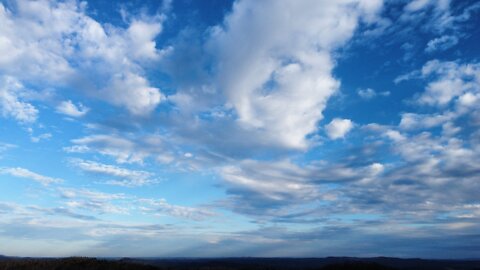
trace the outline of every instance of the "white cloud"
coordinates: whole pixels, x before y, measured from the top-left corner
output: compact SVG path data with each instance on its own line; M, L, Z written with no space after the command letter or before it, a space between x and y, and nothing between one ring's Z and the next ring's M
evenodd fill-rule
M404 12L401 17L401 20L408 21L414 21L423 18L426 12L428 11L432 12L429 15L427 22L423 23L422 27L441 33L453 25L455 18L451 15L451 11L450 6L451 0L415 0L408 3L404 8Z
M87 198L91 200L100 201L98 200L105 201L121 199L125 198L125 195L121 193L111 194L113 193L106 193L93 190L85 189L63 188L59 188L60 195L65 198L69 199L78 197Z
M118 106L123 106L133 114L144 115L150 113L161 101L162 95L160 89L150 86L142 66L145 62L158 60L164 52L156 49L155 37L162 31L163 16L159 15L151 17L144 15L132 19L127 28L123 28L101 24L86 14L87 2L69 1L65 2L47 1L26 1L18 0L10 3L15 9L4 3L0 3L0 68L2 72L23 82L41 87L57 87L68 86L85 91L91 96L97 97ZM68 103L63 110L78 115Z
M367 89L359 89L357 90L357 94L363 99L368 100L373 98L379 95L385 97L390 95L390 93L389 91L385 91L377 93L374 89L370 88L365 88Z
M382 5L382 1L364 1L348 0L346 1L326 1L319 3L315 1L242 1L234 3L233 12L224 20L224 26L214 29L212 39L209 44L218 60L218 87L226 92L227 103L232 105L237 113L239 122L245 129L260 131L272 144L288 148L301 149L309 146L305 136L315 131L317 122L322 119L322 112L330 96L337 90L339 82L330 75L334 65L330 52L343 44L352 36L360 19L371 21Z
M127 163L136 162L141 163L145 157L145 155L138 153L135 148L135 144L129 140L113 135L93 135L77 139L71 140L75 145L67 149L68 151L73 152L78 152L83 153L89 151L97 151L102 154L111 156L115 157L117 162L122 163Z
M47 140L51 138L52 136L52 134L50 133L45 133L41 134L37 136L31 136L30 138L32 142L37 143L41 141L42 140Z
M38 116L38 110L31 104L27 102L21 100L21 96L24 91L24 87L19 81L12 77L6 76L0 76L0 110L3 117L8 118L12 118L22 123L30 123L35 122Z
M467 93L476 94L480 93L480 65L476 63L470 64L460 64L456 62L442 62L437 60L433 60L426 63L422 68L422 78L431 77L435 78L427 86L424 93L419 97L418 102L421 104L436 106L444 106L448 104L453 100Z
M417 79L429 79L429 82L425 88L424 92L417 96L415 102L421 105L427 105L437 107L445 107L454 102L458 107L467 106L471 106L471 102L473 102L480 93L480 64L475 62L471 63L461 63L458 61L447 61L431 60L424 64L421 70L416 70L400 76L395 79L395 83L399 83L406 80ZM463 109L457 108L458 112Z
M88 189L66 188L58 188L60 195L65 201L64 204L71 210L86 210L90 212L118 214L132 214L134 210L136 214L145 214L150 217L153 215L160 216L166 215L184 219L188 219L196 221L201 221L216 215L214 212L205 207L198 207L182 206L169 203L164 199L139 198L135 196L131 196L121 193L107 193Z
M425 50L427 53L431 53L437 51L443 51L448 49L454 46L458 43L458 37L454 36L445 35L440 37L429 41Z
M232 187L232 190L239 190L239 193L249 194L247 193L258 194L265 199L282 202L282 203L293 198L296 200L310 200L314 198L318 195L318 191L315 185L309 182L308 176L311 176L311 172L300 167L288 161L270 162L260 162L252 160L245 160L236 165L226 166L221 169L222 178Z
M0 168L0 174L5 174L13 176L22 178L26 178L40 183L43 185L48 185L54 183L58 183L63 182L63 179L58 178L54 178L42 175L31 171L27 169L18 167L13 167L15 168Z
M421 74L420 71L416 70L405 74L403 74L398 76L394 79L394 83L397 84L402 83L400 82L407 81L413 79L421 78Z
M113 104L126 107L132 114L139 115L145 115L151 113L156 106L163 100L165 99L164 95L155 87L151 87L146 79L136 74L128 72L124 74L118 74L113 77L109 86L103 90L102 95Z
M73 117L81 117L88 113L90 109L84 106L83 104L79 103L76 105L70 100L66 100L68 101L62 101L56 108L57 112Z
M68 153L86 153L90 151L90 148L88 146L82 145L72 145L74 146L64 147L63 150L64 151Z
M197 221L201 221L211 217L215 216L215 213L209 210L204 208L183 206L170 204L164 199L155 200L151 199L140 199L139 202L146 205L142 207L143 211L160 215L165 214L175 217L189 219Z
M69 147L65 147L64 151L71 153L80 153L95 152L115 158L116 162L121 163L137 163L142 164L145 158L150 157L157 158L160 160L164 160L163 158L171 154L165 149L166 147L163 137L159 135L149 135L130 138L117 135L99 134L72 140L73 145Z
M334 118L329 124L325 126L325 129L327 134L330 139L334 139L344 138L349 131L354 127L354 125L352 121L348 119L346 119Z
M371 88L367 88L365 89L359 89L357 92L357 93L361 98L366 99L371 99L375 97L377 93L372 89Z
M4 143L0 142L0 155L4 152L9 150L10 149L15 148L18 146L16 145L11 144L7 143Z
M436 9L444 10L448 10L450 2L450 0L413 0L404 7L404 10L408 12L417 12L425 10L427 8L432 7Z
M93 190L86 189L64 188L59 188L60 196L67 201L64 203L69 209L73 210L82 209L90 211L88 212L94 211L100 213L123 214L129 213L129 207L121 205L118 203L126 200L127 199L125 195L120 193L106 193ZM127 205L132 203L129 201L127 201Z
M157 59L160 57L159 53L156 48L156 42L154 41L156 37L162 30L162 25L154 21L153 23L139 20L133 20L130 24L127 30L127 34L130 40L130 44L129 48L132 52L134 59L145 60ZM163 20L163 17L160 18Z
M71 160L71 164L85 172L94 174L99 175L107 176L115 178L114 180L110 180L106 182L107 184L123 186L128 187L132 187L148 185L157 182L157 180L153 179L153 174L149 172L136 170L131 170L111 165L103 164L92 161L76 159Z
M313 202L338 200L336 194L330 188L325 188L324 184L336 183L342 186L352 182L367 183L382 175L385 166L378 162L356 166L352 166L348 164L323 162L314 161L307 164L298 165L289 160L270 161L243 160L232 165L222 166L220 172L232 200L229 207L238 212L265 218L272 216L290 215L297 216L292 212L308 209L307 205Z

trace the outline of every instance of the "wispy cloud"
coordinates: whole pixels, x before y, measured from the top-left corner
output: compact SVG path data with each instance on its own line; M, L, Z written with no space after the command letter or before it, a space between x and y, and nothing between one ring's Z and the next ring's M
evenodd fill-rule
M128 187L135 187L153 184L159 182L154 178L154 174L146 171L136 170L131 170L112 165L104 164L92 161L77 159L72 159L70 163L84 172L96 175L105 176L114 178L114 179L106 181L107 184L123 186Z
M42 184L43 185L47 185L55 183L60 183L64 181L63 179L59 178L55 178L47 176L42 175L31 171L27 169L19 167L14 167L8 168L0 168L0 173L6 175L14 176L15 177L24 178L38 182Z

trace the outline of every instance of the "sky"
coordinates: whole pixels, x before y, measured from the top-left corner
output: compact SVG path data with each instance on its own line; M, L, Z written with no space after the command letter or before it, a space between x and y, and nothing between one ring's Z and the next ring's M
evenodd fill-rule
M178 0L112 1L0 0L0 254L17 256L184 257L226 257L257 256L267 257L380 256L439 258L480 258L480 1L447 0L261 0Z

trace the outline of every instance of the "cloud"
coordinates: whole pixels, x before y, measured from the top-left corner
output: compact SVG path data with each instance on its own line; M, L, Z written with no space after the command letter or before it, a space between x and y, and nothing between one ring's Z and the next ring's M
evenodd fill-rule
M112 79L111 83L102 93L108 101L115 105L124 106L133 114L138 115L145 115L151 113L160 102L166 98L159 92L157 88L149 86L148 80L138 75L129 72L127 73L115 75Z
M215 216L215 213L205 208L189 207L177 205L170 204L164 199L157 200L149 199L141 199L138 201L146 206L142 206L142 211L159 215L169 215L175 217L188 219L196 221L202 221Z
M17 146L17 145L6 143L4 143L0 142L0 154L2 154L4 152L10 150L8 149L16 148Z
M41 213L42 215L55 216L63 216L78 220L93 221L97 219L97 218L91 215L85 215L77 213L74 212L67 208L63 207L49 208L34 206L30 206L26 209L33 211Z
M441 33L442 32L452 27L455 20L451 13L450 0L415 0L410 2L404 6L404 12L401 17L401 20L406 21L424 21L422 28ZM431 12L428 17L424 16L427 11Z
M460 64L456 62L442 62L437 60L433 60L426 63L422 68L422 75L424 78L429 77L434 77L435 79L427 85L425 92L419 97L418 101L420 104L424 104L436 106L445 106L453 100L465 94L479 95L480 89L479 91L480 66L478 63L466 64Z
M16 167L12 167L10 168L0 168L0 173L6 175L10 175L16 177L24 178L32 180L41 183L41 184L46 186L50 184L56 183L60 183L64 181L63 179L50 177L46 176L36 173L24 168Z
M131 19L126 28L116 27L112 25L103 25L88 15L86 2L71 1L67 2L45 1L17 1L0 5L0 23L6 27L0 28L0 37L2 41L0 48L0 69L5 74L29 85L36 85L38 91L44 88L73 88L81 90L89 96L93 96L117 106L124 107L134 115L148 115L161 101L163 95L159 89L150 85L142 66L146 63L156 61L162 56L163 52L156 49L155 39L162 30L163 15L148 16L144 15ZM62 112L71 112L80 116L71 105L65 103Z
M110 180L106 182L107 184L123 186L128 187L135 187L147 185L158 182L152 178L153 174L145 171L131 170L111 165L103 164L91 161L78 159L71 160L71 164L76 167L87 173L98 175L107 176L115 178L117 180Z
M440 136L436 137L426 131L421 133L409 136L403 140L394 141L391 146L400 159L398 163L390 164L388 169L381 177L369 182L368 189L364 185L344 187L343 191L347 197L351 198L354 205L369 207L379 212L389 209L393 214L402 212L408 215L413 220L424 217L455 216L458 212L474 214L468 206L477 202L475 196L471 190L476 188L475 178L480 169L476 162L480 157L478 151L466 141L459 138L449 139ZM371 198L373 194L378 194L373 203Z
M142 164L146 158L151 157L160 162L167 161L172 161L174 154L170 152L164 139L161 135L151 135L129 138L126 136L102 134L96 134L72 140L73 145L64 148L64 151L71 153L78 153L97 152L101 154L113 157L119 163L135 163Z
M401 21L417 25L417 27L425 31L441 34L450 31L461 33L462 24L469 20L475 12L477 12L480 8L480 4L476 3L466 3L466 5L459 7L455 1L447 0L415 0L407 3L404 7L404 11L400 18Z
M67 188L59 188L60 195L65 201L64 206L71 211L80 210L93 211L102 214L106 213L115 214L126 214L131 215L135 213L149 216L153 214L157 216L169 216L185 220L202 221L217 215L207 207L196 207L182 206L169 203L164 199L158 199L144 198L128 195L121 193L107 193L89 189ZM124 171L120 172L116 171L112 174L118 174L125 175Z
M478 109L474 106L478 89L476 63L440 62L428 62L416 76L426 84L425 90L419 97L430 93L430 85L443 80L459 80L463 90L458 92L443 106L436 103L417 103L430 108L431 114L423 114L411 112L401 114L401 120L398 126L383 126L374 123L362 129L376 134L369 134L362 139L367 146L373 140L376 146L357 150L349 148L345 145L339 146L330 156L341 156L340 160L312 161L298 165L290 161L245 161L222 167L220 172L230 198L219 203L224 207L255 217L259 223L264 221L312 223L326 217L324 223L335 218L338 213L353 215L382 214L386 220L393 218L400 224L410 224L428 219L433 228L461 228L461 224L469 224L480 217L480 212L471 207L478 203L473 191L478 184L474 181L479 171L480 150L473 120L465 121L474 117ZM458 220L459 212L462 217L473 218L470 220ZM373 218L381 224L383 218ZM311 195L320 201L309 199Z
M348 119L345 119L335 118L327 125L325 127L326 132L329 138L335 140L335 139L344 138L349 131L354 127L354 125L352 121Z
M212 28L206 46L206 54L210 55L214 73L210 75L212 82L196 86L195 92L190 88L176 93L176 105L187 112L190 105L204 112L210 112L210 108L223 108L224 115L246 134L253 134L242 137L249 138L244 144L264 144L274 148L295 149L306 149L310 145L306 137L317 130L317 122L323 118L322 113L329 98L337 91L339 83L331 74L334 67L333 50L342 46L351 38L360 21L371 22L382 6L382 1L349 1L326 3L320 5L314 1L261 1L239 1L234 4L232 12L226 16L222 25ZM209 101L204 109L195 102L179 102L179 97L183 97L180 101L194 100ZM258 143L259 138L263 138L264 142Z
M478 98L480 85L479 81L480 75L480 64L475 62L469 63L462 63L458 61L440 61L436 59L424 64L421 70L416 70L400 76L395 79L395 83L399 83L406 80L417 79L428 79L429 82L426 87L424 92L417 96L415 102L420 105L425 105L437 107L445 107L453 103L457 106L457 110L461 111L463 107L468 107Z
M6 76L0 76L0 110L3 117L8 118L12 118L21 123L31 123L35 122L38 117L38 110L31 104L22 100L21 96L24 94L24 87L19 81L12 77Z
M371 88L367 88L365 89L359 89L357 90L357 94L363 99L368 100L373 98L379 95L383 96L387 96L391 95L389 91L386 91L378 93L374 90Z
M127 205L131 202L127 200L126 195L119 193L106 193L93 190L78 188L63 188L58 189L61 197L67 201L63 204L70 210L86 210L90 212L94 211L94 212L102 214L106 213L111 214L128 214L131 208Z
M260 195L257 200L262 197L268 200L275 202L283 203L293 198L296 200L308 200L317 196L316 188L310 183L306 179L309 172L287 161L279 162L259 162L251 160L245 160L239 165L226 166L221 169L221 174L223 178L231 187L231 192L243 190L246 190Z
M44 133L37 136L33 136L32 134L31 138L30 138L32 142L37 143L41 141L42 140L50 140L48 139L52 138L52 134L50 133Z
M57 112L73 117L81 117L88 113L90 109L84 106L83 104L79 103L76 105L70 100L66 100L68 101L62 101L56 108Z
M436 51L444 51L454 46L458 43L458 37L454 36L445 35L440 37L433 39L429 41L426 48L425 47L425 52L430 53L432 53Z
M343 188L341 192L360 208L369 207L376 212L392 211L392 215L405 214L407 218L406 222L429 218L436 228L441 227L441 220L448 219L450 229L470 220L456 220L459 216L477 219L479 213L470 206L478 202L471 190L478 186L475 180L480 169L478 165L480 154L473 126L475 122L471 118L479 110L470 104L476 101L480 88L477 63L464 63L434 60L426 63L416 77L424 82L426 86L424 92L420 93L417 105L428 109L431 113L425 114L410 112L401 114L401 120L398 126L370 126L372 131L379 132L389 140L388 147L392 151L382 154L388 158L395 157L396 161L386 164L382 177L375 178L368 182L368 187L360 183ZM377 193L375 200L370 199Z
M145 153L139 153L135 147L135 143L131 141L121 137L114 135L94 135L72 140L75 145L71 147L64 149L68 152L80 152L80 153L92 151L97 151L102 154L110 156L115 157L117 162L122 163L130 163L134 162L141 163L145 157Z
M37 86L31 91L57 86L59 91L78 84L78 91L126 109L132 115L90 115L97 122L85 124L85 133L74 138L63 151L83 158L71 158L71 165L101 181L82 185L113 184L137 188L158 181L150 169L137 169L137 165L150 165L151 160L169 164L165 173L178 174L182 179L190 176L208 180L198 185L210 185L212 183L227 194L207 193L198 207L160 198L139 198L139 190L129 190L129 194L110 193L77 187L78 183L47 190L54 191L51 207L23 206L0 203L0 241L22 238L24 242L33 239L78 242L79 238L89 243L83 251L97 255L109 252L146 254L145 252L188 254L201 250L199 255L246 254L315 256L319 249L360 256L386 246L386 254L403 254L408 247L410 252L431 255L424 250L458 249L469 242L461 237L474 237L480 223L478 175L480 172L480 99L478 62L429 61L422 68L397 78L396 83L417 78L416 85L424 84L425 88L410 99L419 99L403 106L397 124L387 115L388 124L373 123L363 126L349 119L335 118L325 125L324 135L333 140L344 138L355 128L355 141L341 140L328 144L314 144L323 138L317 133L327 102L338 90L341 78L333 76L337 58L358 27L377 27L381 1L237 1L221 25L191 35L190 29L168 42L173 46L161 51L155 41L162 30L163 16L123 16L124 27L99 23L87 15L86 7L81 2L22 2L18 9L1 3L0 52L4 49L12 54L0 55L0 70L13 85ZM425 18L432 15L450 25L445 1L412 1L405 4L404 13ZM37 111L24 119L38 119L38 109L43 108L22 86L1 93L22 106L10 106L28 112L29 105ZM150 81L148 67L176 69L169 89L177 92L167 97ZM72 117L83 117L89 110L68 95L51 101L57 111ZM21 168L0 168L0 174L24 177L47 185L61 179L43 176ZM358 89L356 95L366 100L389 95L371 88ZM176 243L174 252L151 248L160 243ZM10 110L2 115L24 123L36 122L22 119ZM107 158L107 162L89 160L81 155ZM435 241L449 241L444 245L430 247ZM388 12L401 9L404 3L396 4ZM353 251L345 243L353 243L360 248ZM28 45L32 52L15 51ZM32 39L21 32L30 29ZM429 41L437 49L444 45ZM92 114L104 108L92 107ZM412 242L420 245L412 252ZM167 100L166 108L157 107ZM477 242L469 246L476 251ZM19 42L10 48L10 42Z
M357 92L357 93L361 98L366 99L370 99L376 96L376 92L372 89L371 88L367 88L365 89L359 89Z
M220 203L223 207L264 220L274 220L278 222L305 222L314 221L320 217L315 215L314 210L317 204L328 204L332 202L338 202L337 194L328 185L333 184L342 186L352 182L368 182L383 173L384 165L378 162L370 163L368 159L364 159L364 164L353 166L348 163L313 161L307 164L298 165L289 160L271 161L243 160L234 164L221 167L219 172L230 196L228 200Z

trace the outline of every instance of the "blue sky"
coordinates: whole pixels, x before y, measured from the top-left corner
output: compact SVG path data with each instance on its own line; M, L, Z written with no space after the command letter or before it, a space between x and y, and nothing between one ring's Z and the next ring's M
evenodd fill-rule
M475 1L429 0L256 1L252 0L92 1L0 0L0 254L24 256L200 256L382 256L448 258L480 257L480 75L480 3Z

